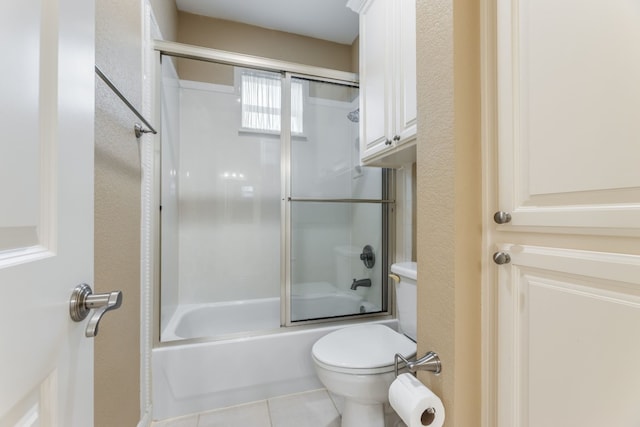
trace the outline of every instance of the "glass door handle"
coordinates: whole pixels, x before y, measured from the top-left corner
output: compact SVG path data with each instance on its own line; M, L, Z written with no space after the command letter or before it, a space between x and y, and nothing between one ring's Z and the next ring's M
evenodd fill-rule
M108 311L117 309L121 306L123 297L121 291L114 291L109 293L97 294L93 294L91 287L86 284L80 284L73 290L69 304L70 316L74 321L79 322L85 319L91 310L95 310L87 325L85 332L85 337L95 337L98 332L98 325L103 315Z

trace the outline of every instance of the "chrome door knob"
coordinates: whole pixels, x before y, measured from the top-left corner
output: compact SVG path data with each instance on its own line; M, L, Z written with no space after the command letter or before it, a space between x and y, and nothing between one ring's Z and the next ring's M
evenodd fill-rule
M494 221L498 224L504 224L509 223L512 219L512 217L510 213L502 211L497 211L494 215Z
M95 337L98 332L98 325L103 315L108 311L117 309L121 306L123 297L121 291L114 291L109 293L99 294L93 294L91 287L86 284L80 284L73 290L69 304L70 316L74 321L79 322L85 319L88 315L91 309L96 310L89 321L85 333L85 337Z
M511 259L510 255L506 252L501 252L501 251L493 254L493 260L496 264L501 265L510 263Z

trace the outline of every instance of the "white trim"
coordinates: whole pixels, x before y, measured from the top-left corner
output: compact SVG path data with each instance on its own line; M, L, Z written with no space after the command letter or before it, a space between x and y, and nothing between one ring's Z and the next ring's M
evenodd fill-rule
M413 222L412 210L411 207L416 201L412 200L412 163L408 163L403 165L395 170L396 177L395 182L395 205L396 215L395 230L395 250L393 256L394 262L399 262L412 261L412 254L413 242L412 238Z
M140 409L141 419L137 427L147 427L151 425L151 417L153 404L152 397L152 366L151 366L153 326L153 213L154 199L153 195L154 173L154 145L160 138L146 133L139 139L141 163L141 188L140 281ZM153 63L156 55L152 49L152 36L162 36L151 5L148 0L144 4L142 18L143 22L142 47L141 55L142 61L142 111L145 117L154 116L153 99L155 76Z
M507 243L498 246L498 249L508 252L511 256L511 265L519 268L528 267L564 273L574 276L581 276L600 279L607 282L612 287L617 283L627 283L640 286L640 255L595 251L524 245Z
M152 406L148 406L147 408L136 427L150 427L152 422Z
M49 248L39 245L28 247L8 250L5 252L0 252L0 269L6 268L21 264L33 262L55 256L56 252L49 250Z
M480 82L481 88L481 133L482 155L482 217L481 319L481 427L497 427L498 402L497 397L497 330L498 322L497 315L496 268L491 262L495 229L492 214L497 210L496 189L497 177L497 166L495 157L496 149L496 68L496 0L481 0L480 10L481 28L480 26L481 70Z
M352 10L352 11L356 13L360 13L366 0L348 0L346 4L346 7Z

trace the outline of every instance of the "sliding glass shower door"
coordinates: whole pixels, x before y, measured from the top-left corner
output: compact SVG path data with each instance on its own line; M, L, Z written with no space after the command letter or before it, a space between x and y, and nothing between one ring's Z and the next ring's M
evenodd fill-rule
M386 256L388 204L386 172L382 169L362 167L359 159L358 88L344 85L297 78L291 78L291 87L301 88L302 98L292 89L292 124L295 119L302 123L302 133L292 132L290 143L290 195L289 199L290 231L289 279L290 321L295 322L385 311L387 302Z
M160 218L160 319L161 341L197 338L220 338L272 330L302 322L387 311L387 254L389 203L387 174L383 169L360 167L358 148L358 88L345 83L338 84L294 77L290 74L182 58L162 57L162 124L160 181L161 195Z

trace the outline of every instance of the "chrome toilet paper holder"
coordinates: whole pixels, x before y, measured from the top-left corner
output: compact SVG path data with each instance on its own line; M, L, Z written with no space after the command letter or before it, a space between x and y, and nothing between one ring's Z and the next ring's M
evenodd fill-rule
M437 353L430 351L421 358L414 361L410 361L398 353L395 354L394 363L394 367L395 377L398 377L399 373L399 363L400 361L404 362L406 368L412 373L423 370L437 374L440 374L442 369L441 362Z

